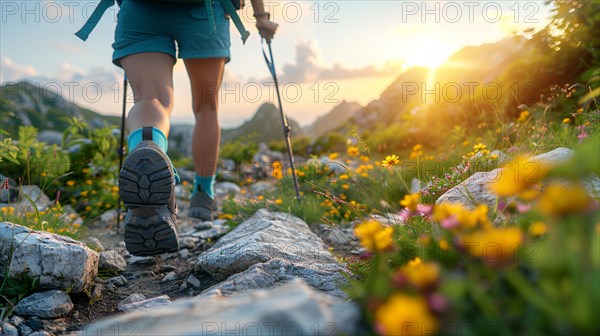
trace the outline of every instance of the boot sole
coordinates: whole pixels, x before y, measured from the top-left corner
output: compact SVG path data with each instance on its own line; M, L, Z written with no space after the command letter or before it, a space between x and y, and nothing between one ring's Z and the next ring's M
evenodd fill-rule
M174 176L166 156L160 150L149 145L146 147L137 149L130 153L124 163L119 176L120 194L121 199L127 208L147 207L154 208L168 205L171 195L174 182Z
M127 249L131 254L139 256L149 256L167 253L177 252L179 248L177 231L173 226L169 224L169 220L159 215L159 210L155 208L138 208L132 210L131 219L125 226L124 239Z

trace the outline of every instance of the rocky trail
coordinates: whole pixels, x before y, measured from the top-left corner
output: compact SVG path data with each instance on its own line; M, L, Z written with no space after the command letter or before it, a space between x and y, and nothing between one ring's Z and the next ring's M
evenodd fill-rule
M232 230L220 219L210 222L204 222L187 217L188 197L182 189L178 189L179 216L178 221L180 248L179 252L150 257L131 256L125 249L121 233L116 230L117 211L109 211L86 230L83 243L64 237L43 232L37 232L9 223L0 223L2 257L0 267L4 270L11 253L10 274L25 274L41 279L35 294L20 301L7 321L0 323L2 335L97 335L111 333L135 335L157 334L202 334L220 331L238 334L273 334L295 333L328 334L353 333L360 319L358 307L347 301L347 296L341 289L350 274L340 259L331 253L335 246L347 252L350 246L355 246L354 255L361 252L350 230L335 232L329 227L308 224L292 215L261 210ZM240 198L239 187L225 183L217 186L219 203L227 194L235 193ZM327 245L321 237L333 245Z

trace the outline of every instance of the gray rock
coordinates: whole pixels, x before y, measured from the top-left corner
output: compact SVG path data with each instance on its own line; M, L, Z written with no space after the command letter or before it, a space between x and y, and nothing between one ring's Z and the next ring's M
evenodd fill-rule
M55 145L53 144L59 145L62 143L62 139L63 133L58 131L52 130L42 130L37 134L37 138L39 142L43 142L49 145Z
M122 300L117 304L117 307L120 311L122 306L146 300L146 298L143 294L137 293L135 293L128 296L128 297Z
M131 257L127 259L127 264L131 266L151 266L155 265L156 261L155 261L154 257L145 257L131 256Z
M168 273L159 281L162 282L166 282L176 280L178 277L176 272L173 271Z
M15 314L29 316L36 316L44 318L53 318L69 313L73 308L73 304L68 294L64 292L56 290L52 290L50 291L35 293L19 301L14 310Z
M236 184L231 182L220 182L215 184L215 193L217 196L224 197L233 194L238 194L241 192L241 188Z
M196 243L200 240L194 237L183 237L179 239L179 246L182 248L193 249L196 247Z
M124 276L120 275L120 276L113 277L109 279L108 279L107 283L111 285L120 287L126 285L128 281Z
M119 273L125 271L127 265L124 259L117 251L113 250L108 250L110 251L105 251L100 253L99 260L99 269L111 272L115 272Z
M19 336L19 333L18 328L9 323L0 321L0 335L5 336Z
M458 185L448 191L438 198L435 204L448 203L460 203L468 207L474 207L479 204L485 204L490 207L494 207L497 199L496 195L490 192L488 188L489 183L498 179L504 172L504 168L498 168L488 172L477 172ZM555 150L530 158L530 162L535 163L541 163L552 166L560 163L572 157L575 153L571 150L566 148L557 148ZM514 174L514 172L509 173Z
M219 225L212 225L212 228L205 230L199 231L192 233L192 237L203 239L215 239L222 236L228 232L229 230L227 227Z
M18 327L18 328L21 335L28 335L32 333L33 331L33 329L26 324L23 324Z
M29 200L31 199L39 211L46 210L52 202L48 196L36 185L23 185L20 189L21 194L27 195L28 199L24 196L21 197L21 201L17 204L16 208L24 212L32 212L35 210Z
M25 320L25 319L17 315L13 315L9 320L9 322L13 325L17 327L26 321Z
M144 311L152 309L158 307L170 304L171 302L169 296L165 295L153 298L122 305L118 306L118 310L125 312L125 313L135 311Z
M190 257L190 253L188 249L181 249L178 253L179 257L183 259L186 259Z
M241 224L228 234L220 239L215 245L199 257L195 269L199 271L207 272L216 276L227 277L234 276L211 290L218 290L222 289L228 294L245 290L251 288L262 288L269 287L288 280L294 277L299 277L315 288L336 296L345 297L344 293L336 286L345 280L342 274L346 271L325 248L320 238L311 231L306 223L296 217L283 213L270 212L264 208L254 214L251 218Z
M194 225L194 229L198 231L206 230L212 228L213 224L212 222L208 221L204 222L200 222Z
M116 224L119 212L115 209L111 210L109 210L105 212L100 215L100 223L104 226L108 226Z
M8 276L15 277L25 275L39 280L38 289L61 289L80 292L92 285L97 275L99 254L90 249L84 244L68 237L40 231L34 231L25 227L7 222L0 222L0 269L4 270L10 265Z
M199 288L201 287L201 283L200 280L193 275L189 275L186 281L186 282L194 287Z
M36 331L29 334L26 336L52 336L52 334L48 332L43 330L38 330L40 331Z
M250 186L250 190L252 194L256 196L275 189L275 187L273 183L268 181L260 181L254 183Z
M103 252L105 249L101 242L96 238L94 237L88 237L87 241L88 239L87 245L92 249L98 252Z
M135 325L137 333L141 335L203 335L216 334L263 335L284 335L293 334L304 335L325 334L338 335L342 334L353 335L364 333L359 330L360 310L355 304L329 297L316 292L300 280L295 280L279 287L266 290L255 290L223 299L208 297L193 298L177 301L168 306L148 311L125 314L88 326L90 333L102 334L114 332L114 326L128 326Z

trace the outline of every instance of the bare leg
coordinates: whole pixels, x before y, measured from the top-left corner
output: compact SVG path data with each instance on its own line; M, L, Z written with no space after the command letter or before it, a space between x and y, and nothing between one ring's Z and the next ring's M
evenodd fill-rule
M193 109L196 121L192 141L192 151L194 163L194 168L197 175L204 176L210 176L215 174L218 157L218 148L220 140L220 128L217 111L218 107L218 93L222 80L225 62L225 58L209 58L207 59L186 59L185 64L190 78L193 101Z
M168 137L170 126L169 118L173 108L173 81L172 77L173 67L173 58L169 55L162 53L140 53L123 58L121 64L125 71L133 91L135 104L131 109L127 118L127 127L130 132L137 129L147 126L152 126L158 128Z

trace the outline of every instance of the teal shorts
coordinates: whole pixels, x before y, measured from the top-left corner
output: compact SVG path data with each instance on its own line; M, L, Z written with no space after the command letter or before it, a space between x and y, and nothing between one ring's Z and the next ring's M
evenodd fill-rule
M113 45L113 63L119 67L121 58L134 54L148 52L164 53L172 56L175 64L176 60L176 44L178 49L178 57L183 59L198 58L226 58L226 63L230 61L230 40L229 19L219 1L213 1L213 8L216 30L211 27L207 10L204 3L184 3L138 0L123 0L118 15L118 21L115 32L115 41Z

